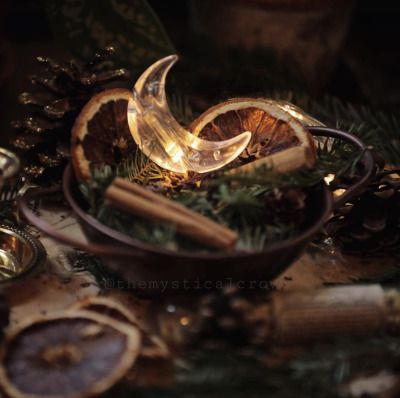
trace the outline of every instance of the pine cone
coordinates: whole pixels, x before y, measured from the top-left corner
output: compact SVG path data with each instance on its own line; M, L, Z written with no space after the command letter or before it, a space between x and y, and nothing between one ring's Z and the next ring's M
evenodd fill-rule
M109 59L114 53L114 47L107 47L103 52L95 54L91 62L81 63L74 60L63 63L58 63L46 57L37 57L38 62L45 68L45 76L32 76L30 80L35 89L34 92L25 92L19 95L19 102L26 107L29 113L24 119L12 122L12 126L17 130L16 135L10 142L25 162L23 172L29 180L35 179L44 182L54 179L59 179L69 157L70 151L70 133L75 119L87 101L96 93L106 88L105 86L113 81L128 78L128 72L124 69L112 69Z
M254 291L239 289L235 286L228 286L221 290L206 294L201 298L198 308L196 326L193 331L193 341L197 344L200 339L207 342L219 343L223 345L254 345L265 344L266 339L266 335L269 331L269 325L267 321L267 314L264 310L267 296L269 292L273 290L274 286L271 283L270 288L267 292Z
M376 255L392 253L398 253L400 248L400 179L391 177L397 174L398 170L386 171L379 173L375 179L370 185L367 191L355 200L338 210L327 226L327 231L341 247L344 252L351 254L372 254Z

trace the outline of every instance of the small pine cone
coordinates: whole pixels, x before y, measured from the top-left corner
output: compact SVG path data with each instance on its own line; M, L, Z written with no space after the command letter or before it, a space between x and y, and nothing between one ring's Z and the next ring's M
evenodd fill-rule
M12 127L16 130L16 134L11 140L11 144L24 161L23 171L26 177L30 180L46 182L59 179L69 158L70 133L75 119L87 101L96 93L106 88L108 84L121 79L126 79L130 76L125 69L115 69L111 67L109 59L115 52L113 47L108 47L102 52L96 53L91 61L83 63L72 60L62 63L58 63L49 58L39 56L37 60L44 67L44 74L39 76L32 76L30 80L33 86L32 92L25 92L19 95L19 101L27 112L27 116L21 120L12 122Z
M260 308L264 306L266 301L265 292L240 290L236 286L230 285L221 290L206 294L200 299L197 315L197 325L195 330L196 334L194 341L202 340L237 346L265 344L265 338L260 339L260 336L266 336L265 324L261 324L254 315Z
M399 252L400 246L400 185L398 181L388 178L388 173L381 173L370 186L368 190L357 199L338 210L327 226L327 231L341 247L343 251L352 254L362 254L385 255L385 254Z

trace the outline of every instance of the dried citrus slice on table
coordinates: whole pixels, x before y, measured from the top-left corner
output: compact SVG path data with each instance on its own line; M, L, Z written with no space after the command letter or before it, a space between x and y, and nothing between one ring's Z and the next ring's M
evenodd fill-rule
M252 137L245 151L239 156L240 162L236 162L235 166L259 159L263 159L264 164L271 166L278 171L287 172L303 167L310 168L314 165L316 157L316 151L313 138L309 132L300 122L296 120L288 113L284 111L272 101L266 99L244 98L234 98L224 102L220 103L212 107L199 116L191 125L191 130L193 134L209 140L226 140L244 131L252 132Z
M135 314L122 304L114 299L106 297L93 296L95 297L86 298L76 302L69 308L74 311L79 310L92 311L115 319L121 322L124 322L138 327L142 335L142 343L140 352L140 356L151 358L160 356L161 357L167 356L169 353L167 346L159 337L150 334L141 327L140 323Z
M62 315L54 315L33 318L20 328L8 335L3 343L0 371L0 383L7 396L20 398L45 397L72 397L76 398L97 395L107 390L125 375L134 363L139 353L141 344L140 332L137 328L115 320L111 318L87 311L71 311Z
M111 89L102 92L92 97L84 107L76 120L72 130L71 143L71 152L72 162L76 177L80 180L86 180L90 178L94 169L99 165L106 164L113 166L117 166L120 162L135 150L136 145L130 132L127 120L127 110L128 102L132 95L130 91L125 89Z

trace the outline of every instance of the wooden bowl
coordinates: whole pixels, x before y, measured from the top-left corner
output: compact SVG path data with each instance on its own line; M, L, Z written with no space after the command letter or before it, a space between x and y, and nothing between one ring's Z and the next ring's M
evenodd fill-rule
M306 200L306 219L301 232L294 237L268 246L260 252L231 252L201 253L182 251L173 251L148 244L123 234L102 224L87 213L88 206L80 192L70 164L66 169L63 178L63 191L66 199L77 215L80 223L90 243L82 243L57 231L33 213L28 206L28 201L49 194L51 190L29 191L19 202L21 212L31 223L47 234L64 243L100 256L110 268L117 272L127 281L129 286L145 294L157 294L176 291L198 291L204 289L210 289L234 282L240 288L254 288L266 286L266 282L272 280L285 270L299 254L304 247L326 222L334 207L342 204L352 196L362 191L374 174L374 162L371 154L360 140L348 133L321 127L313 127L309 130L315 135L327 136L344 139L358 147L364 154L365 174L358 182L347 190L345 194L334 201L326 184L322 182L308 190Z

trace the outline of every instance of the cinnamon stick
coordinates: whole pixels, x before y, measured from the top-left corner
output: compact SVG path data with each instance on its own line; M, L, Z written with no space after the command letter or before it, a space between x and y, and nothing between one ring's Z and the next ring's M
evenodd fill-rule
M281 152L276 153L272 156L267 156L262 158L230 170L228 173L231 174L239 172L243 172L245 173L250 172L256 168L264 165L271 168L275 171L281 173L285 173L293 171L300 169L304 167L309 167L310 160L308 157L308 153L307 149L303 146L296 146L285 150Z
M118 187L125 190L159 204L170 208L178 212L196 220L201 223L206 225L233 240L237 240L237 234L236 232L213 221L206 217L205 217L198 213L191 210L186 207L163 196L141 186L137 184L128 181L119 177L114 179L113 184Z
M177 232L209 246L221 249L232 249L238 237L235 232L214 222L211 220L185 207L162 196L133 183L124 180L120 178L116 178L107 190L105 196L108 202L111 206L141 217L149 219L156 222L170 223L175 225Z

